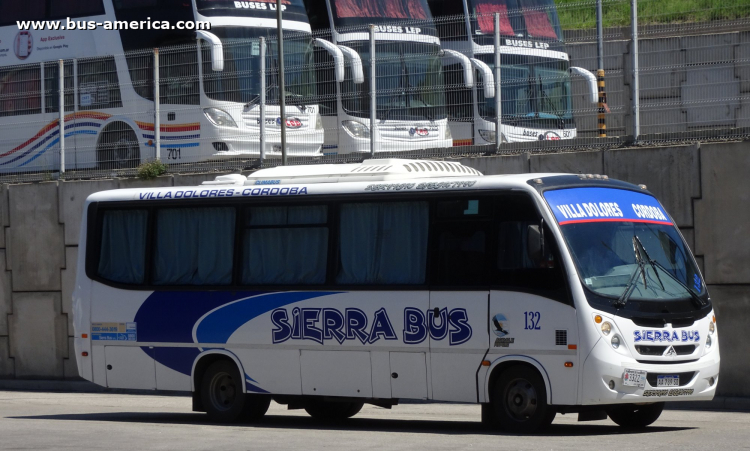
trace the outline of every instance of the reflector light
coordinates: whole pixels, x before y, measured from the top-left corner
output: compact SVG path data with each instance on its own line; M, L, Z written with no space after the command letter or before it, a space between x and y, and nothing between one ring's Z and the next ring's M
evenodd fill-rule
M83 352L80 354L84 357L87 357L88 356L88 352Z
M567 368L569 368L573 367L573 362L565 362L564 366Z

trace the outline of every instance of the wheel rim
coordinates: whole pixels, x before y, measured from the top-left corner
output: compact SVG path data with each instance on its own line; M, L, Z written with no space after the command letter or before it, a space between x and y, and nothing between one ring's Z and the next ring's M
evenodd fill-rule
M126 163L136 159L136 149L132 142L127 139L127 137L120 137L115 144L115 158L118 163Z
M217 410L225 411L231 409L235 402L237 395L237 391L234 379L229 373L220 373L215 375L211 381L210 388L211 402Z
M525 421L532 417L536 412L538 404L538 399L537 392L532 384L528 381L524 379L515 379L508 384L505 399L505 409L510 416L519 421Z

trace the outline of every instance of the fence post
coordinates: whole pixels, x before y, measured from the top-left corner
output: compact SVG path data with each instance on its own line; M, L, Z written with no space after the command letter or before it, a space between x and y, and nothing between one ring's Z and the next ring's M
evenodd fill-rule
M496 132L495 130L496 151L499 152L501 147L501 138L502 134L501 129L502 120L501 119L502 110L501 77L501 52L500 29L500 13L494 13L494 39L495 65L494 72L495 94L495 105L496 113L495 124Z
M61 58L58 62L58 85L59 121L59 132L60 154L60 174L65 173L65 106L64 102L65 98L64 91L64 62Z
M632 52L633 74L632 92L633 106L633 137L634 141L637 141L640 134L639 93L639 57L637 3L637 0L631 0L631 16L632 38Z
M376 142L377 116L376 77L376 69L375 54L376 50L375 41L375 26L371 24L369 26L370 62L370 144L370 157L374 158L375 154Z
M154 135L155 157L156 161L160 161L160 116L160 85L159 54L159 48L153 48L154 70Z
M276 0L277 16L278 54L278 66L279 72L278 76L279 90L280 120L280 132L282 159L282 165L287 166L286 131L286 124L285 79L283 38L282 19L282 0Z
M266 136L265 132L266 128L265 120L266 122L266 50L265 37L260 37L260 120L259 118L260 126L259 130L260 136L259 135L260 149L260 166L264 163L265 156Z
M606 103L607 103L605 87L604 52L602 0L596 0L596 7L597 33L597 43L598 65L597 75L598 95L598 121L599 137L603 138L607 136L606 129Z

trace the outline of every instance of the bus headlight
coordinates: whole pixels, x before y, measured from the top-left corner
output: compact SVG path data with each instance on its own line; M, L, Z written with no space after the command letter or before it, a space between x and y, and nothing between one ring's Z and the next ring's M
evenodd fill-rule
M705 347L706 351L710 349L712 345L712 341L711 336L708 336L706 340Z
M488 130L478 129L479 133L482 139L487 142L494 143L496 139L496 134L494 130Z
M220 109L216 108L205 108L203 111L205 115L213 124L217 126L230 127L237 128L236 123L228 113Z
M712 336L715 332L715 324L712 322L710 322L709 325L709 332Z
M323 125L321 116L319 113L316 117L315 127L317 130L321 130L323 129Z
M446 123L446 126L444 134L444 139L448 140L452 140L452 134L449 126Z
M614 349L618 349L620 345L620 338L618 335L614 335L611 340L611 344Z
M609 322L606 321L602 323L601 328L602 333L606 336L610 334L612 326L611 325Z
M368 127L361 123L357 121L349 120L345 120L347 121L342 121L342 125L347 132L353 137L357 138L368 139L370 138L370 131Z

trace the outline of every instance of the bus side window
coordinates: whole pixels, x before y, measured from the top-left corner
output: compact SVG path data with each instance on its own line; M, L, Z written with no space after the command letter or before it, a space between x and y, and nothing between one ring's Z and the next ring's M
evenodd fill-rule
M161 49L159 59L160 102L164 104L179 105L198 105L200 101L198 70L197 45L191 43ZM210 56L205 51L203 57L208 59L210 69ZM228 67L224 70L234 71L234 67ZM204 63L204 72L207 67Z
M81 110L109 108L117 108L122 107L122 104L116 67L114 57L110 56L108 57L80 60L78 62L78 84L79 106Z
M242 235L242 258L241 283L252 285L280 285L323 284L326 280L326 274L329 234L327 215L328 207L323 205L289 206L251 207L245 210L245 228Z
M444 286L485 287L489 284L487 269L490 263L491 242L489 198L461 198L437 202L435 216L431 232L433 237L433 260L432 284Z
M156 211L156 229L153 248L153 284L158 285L229 285L232 281L234 240L235 235L236 209L228 207L191 207L187 208L164 208Z
M429 207L427 202L383 202L381 203L359 203L343 204L340 209L339 266L336 282L340 284L375 284L379 285L408 284L412 285L424 283L426 269Z
M144 210L105 210L102 215L100 230L101 236L97 274L104 279L114 282L126 284L143 284L145 280L146 244L148 211Z
M9 69L0 71L0 116L9 116L31 114L37 114L41 112L41 97L40 68L38 65Z
M495 232L497 239L497 256L492 268L492 284L497 286L546 291L553 290L560 291L559 296L565 296L565 282L559 258L559 254L555 239L548 227L544 224L544 238L545 252L540 261L536 261L528 254L527 243L529 226L540 225L540 216L533 201L529 196L521 194L498 195L495 218Z

